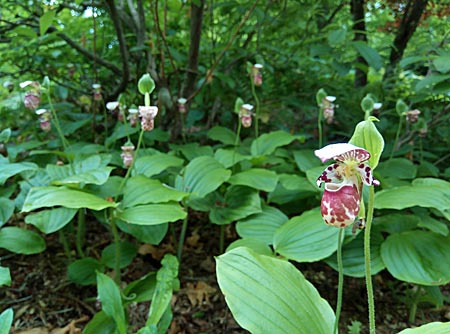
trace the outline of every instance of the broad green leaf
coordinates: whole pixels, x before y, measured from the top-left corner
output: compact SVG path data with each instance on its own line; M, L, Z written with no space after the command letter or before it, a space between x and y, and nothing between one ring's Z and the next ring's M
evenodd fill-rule
M374 225L378 230L389 233L389 234L402 232L415 229L417 227L421 220L419 216L405 213L392 213L394 214L389 214L374 218Z
M214 158L219 162L225 167L228 168L244 160L248 160L252 158L249 156L243 155L237 152L233 149L219 149L214 153Z
M236 144L236 139L237 137L235 133L231 130L227 128L220 126L215 126L209 130L207 134L210 139L214 140L219 141L226 145L234 145L239 143L239 140Z
M11 282L11 277L9 268L0 266L0 287L3 286L10 286Z
M246 238L242 239L239 239L233 242L227 247L226 252L228 252L232 250L233 249L240 247L244 247L248 248L252 250L256 253L261 255L272 256L273 256L273 253L271 249L268 245L268 244L258 239L250 238Z
M40 17L39 22L40 31L40 35L43 36L51 25L55 17L56 13L56 11L52 10L48 10Z
M15 208L15 202L7 198L1 197L0 198L0 227L2 226L9 220L13 213Z
M404 68L412 64L420 62L428 62L430 58L428 57L430 56L422 55L421 56L417 56L405 57L400 60L400 64L399 62L400 67Z
M395 209L399 210L416 206L431 208L436 208L444 214L449 221L450 219L450 198L446 190L436 186L431 186L427 184L422 184L418 183L407 186L396 187L380 191L375 194L375 208L380 209Z
M440 56L434 59L433 58L433 63L436 68L439 72L444 73L450 72L450 56L448 55L443 55L445 56Z
M195 196L203 197L212 192L229 179L231 172L223 167L218 161L211 157L207 156L203 156L194 159L186 166L183 176L177 176L176 181L176 188L184 192L189 192Z
M441 322L433 322L414 328L405 329L397 334L450 334L450 322L443 323Z
M117 334L117 327L113 319L107 315L104 311L99 311L101 312L96 313L92 319L86 326L83 331L84 334Z
M427 87L428 86L432 86L441 82L443 82L449 79L450 79L450 74L432 74L419 81L415 87L415 91L417 92Z
M124 241L119 244L120 254L120 268L122 269L128 266L133 260L137 253L137 248L132 242ZM116 249L117 244L113 243L103 249L101 256L101 262L111 269L115 269Z
M134 281L127 285L127 286L123 291L124 295L127 296L127 302L134 302L136 303L146 301L150 301L153 297L155 291L156 285L156 273L152 272Z
M352 43L355 48L362 57L367 61L368 65L378 71L379 70L383 67L383 61L381 57L377 51L363 42L359 41L356 41Z
M0 334L9 334L10 329L12 325L13 319L13 310L12 308L8 308L0 314Z
M329 45L333 47L343 43L345 40L347 32L345 29L335 29L337 30L332 30L329 32L327 37Z
M187 160L191 161L196 158L204 156L207 156L212 157L214 153L213 148L210 146L202 146L198 143L188 143L190 144L178 145L170 145L170 146L174 151L178 151L182 153L186 158Z
M435 233L445 236L449 235L449 227L444 222L436 220L427 214L425 214L419 216L420 220L419 219L418 227L426 228L427 229Z
M321 164L320 160L314 155L314 150L306 149L302 149L304 150L297 150L293 152L294 158L297 165L299 169L303 172L305 172L310 169L314 167L320 166Z
M417 166L413 164L410 160L403 158L395 158L385 161L387 162L381 162L378 167L377 171L381 176L386 177L392 177L400 179L415 179L417 172Z
M170 305L170 302L172 298L174 282L177 278L179 265L176 257L170 254L166 254L161 262L162 266L157 273L157 283L149 312L148 318L146 322L146 326L153 325L157 325Z
M111 172L114 168L110 167L103 167L101 168L94 169L83 173L79 173L60 180L56 180L51 183L54 185L62 185L83 184L89 184L102 185L107 181L109 177Z
M344 244L342 251L343 270L344 274L348 276L361 278L365 276L364 242L364 233L360 232L351 242ZM375 233L371 233L371 274L374 275L386 268L381 258L380 251L380 246L384 241L381 233L373 231ZM338 270L336 253L325 260L326 263L336 270Z
M1 164L0 165L0 185L3 185L4 183L8 178L26 171L36 171L38 170L38 166L36 164L28 162L23 162L19 163Z
M236 229L239 235L243 238L254 238L268 245L272 244L274 235L277 229L283 224L288 221L288 217L281 211L273 207L267 206L263 206L262 212L252 215L237 222Z
M141 204L158 203L163 203L171 201L180 201L189 194L185 192L182 192L163 184L158 180L148 178L140 175L131 178L128 180L124 189L124 197L121 205L126 208Z
M280 175L280 183L282 186L288 190L294 190L298 192L307 193L316 193L320 191L320 189L316 184L312 185L307 178L298 175L288 174L284 174ZM323 167L321 167L322 171Z
M311 262L323 259L331 255L337 249L338 235L339 230L333 227L327 226L324 222L319 208L305 212L301 215L291 219L277 230L274 237L274 247L276 252L287 258L300 262Z
M115 127L111 135L106 139L105 144L109 146L115 142L119 139L121 139L136 133L139 131L139 127L131 127L129 123L125 124L121 122L117 122Z
M122 221L118 220L117 223L118 226L122 231L131 235L141 242L154 245L158 245L162 241L166 235L168 230L168 223L164 223L155 225L139 225L126 223Z
M293 135L285 131L279 130L280 131L275 131L263 134L258 138L253 141L251 145L251 153L253 156L264 155L269 155L273 153L276 148L287 145L294 141L294 140L298 139L302 140L302 137Z
M7 143L9 141L11 134L11 130L10 128L6 128L0 132L0 142Z
M73 262L68 266L68 276L69 280L77 284L84 285L90 285L96 283L96 278L97 272L102 272L104 269L104 265L97 260L91 257L85 257L87 258L80 259Z
M134 174L142 174L148 177L153 177L151 176L157 175L171 167L178 167L183 166L184 160L179 158L172 155L162 153L158 153L153 155L141 157L136 160L134 168Z
M56 208L45 210L40 211L36 213L27 215L25 219L26 224L31 224L38 228L40 231L47 234L55 232L59 230L69 223L74 217L78 210L74 209L65 208Z
M146 225L153 225L176 221L185 218L187 214L186 212L180 205L172 203L166 204L153 204L141 205L129 208L124 210L117 213L117 218L122 220L131 224Z
M243 186L230 186L225 195L224 201L217 204L211 210L209 216L212 223L221 225L228 224L232 222L249 216L253 214L261 212L261 200L257 191L253 189Z
M236 174L231 177L228 182L233 185L241 185L249 187L267 192L270 192L274 190L278 182L278 176L275 172L265 169L256 168L252 168Z
M115 207L116 203L107 201L89 193L64 187L54 187L36 187L31 189L26 198L22 210L23 212L27 212L44 207L61 206L68 208L72 208L76 209L81 208L86 208L94 210L101 210L110 207Z
M114 281L108 276L104 274L98 273L97 274L98 296L102 304L102 309L106 315L113 319L117 327L119 334L127 334L127 322L125 316L124 308L122 302L121 293L118 287Z
M397 279L412 283L424 285L443 285L450 282L450 239L441 235L426 231L414 230L390 235L381 246L381 256L389 272Z
M232 250L216 258L217 264L217 275L219 286L234 317L240 326L254 334L265 334L269 333L286 334L332 334L335 317L333 311L327 302L321 297L317 291L292 264L284 260L257 254L248 248L241 247Z
M371 157L368 161L369 164L374 170L377 166L380 158L384 148L384 140L382 136L379 132L374 123L372 119L368 118L370 119L358 123L356 127L353 135L349 142L350 143L365 149L371 153Z
M5 227L0 230L0 248L4 248L12 252L20 254L36 254L44 251L46 247L44 239L39 235L35 232L16 227Z

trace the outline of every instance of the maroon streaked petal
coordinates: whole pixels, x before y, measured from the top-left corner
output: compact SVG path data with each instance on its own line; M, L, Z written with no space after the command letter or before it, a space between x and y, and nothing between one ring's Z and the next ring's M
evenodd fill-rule
M377 186L380 184L378 180L374 179L371 167L367 164L360 164L360 165L356 167L356 168L359 173L364 184L371 186L373 186L371 185Z
M335 184L326 184L321 204L321 211L324 221L329 225L342 228L342 227L346 227L353 223L359 213L360 207L360 195L357 184L345 184L340 186Z
M338 162L334 164L330 165L322 172L322 173L318 178L316 182L317 182L317 186L320 187L322 183L338 183L342 181L342 176L338 173L337 169L339 166Z
M364 155L366 151L370 159L370 154L365 150L357 146L347 143L338 143L336 144L331 144L324 147L320 149L315 151L315 155L323 162L331 159L335 159L340 161L344 161L346 159L340 157L344 155L353 151L358 151L357 156ZM364 159L360 161L365 161ZM360 156L363 157L365 156Z

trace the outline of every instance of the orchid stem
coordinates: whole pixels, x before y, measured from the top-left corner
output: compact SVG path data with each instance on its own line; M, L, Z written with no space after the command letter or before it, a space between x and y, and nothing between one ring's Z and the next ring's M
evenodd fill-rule
M318 124L317 124L319 135L319 149L322 148L323 142L323 136L322 119L322 110L319 111L318 120Z
M374 202L374 188L372 185L369 189L369 196L367 216L367 220L364 235L364 246L365 268L365 273L367 293L368 302L369 322L369 334L375 334L375 307L373 290L371 272L371 252L370 248L371 226L373 220Z
M338 241L337 257L338 273L338 288L337 297L336 314L334 330L334 334L338 334L338 328L342 305L343 290L344 276L343 270L342 251L342 242L344 229L342 227L340 230L339 228Z
M178 241L178 245L177 254L178 262L181 263L183 248L186 234L188 223L188 217L187 214L183 221L182 228L180 234L179 240Z
M82 258L86 257L83 251L83 247L86 230L85 219L85 209L81 207L78 211L78 221L76 237L76 246L78 254L78 255Z
M403 118L401 117L400 117L395 139L394 142L391 152L389 160L391 160L393 158L394 152L395 151L398 144L398 142L402 126L403 120L402 122Z
M256 140L259 136L259 131L260 103L258 96L256 92L254 83L252 77L250 76L251 85L251 89L253 97L255 101L255 138Z

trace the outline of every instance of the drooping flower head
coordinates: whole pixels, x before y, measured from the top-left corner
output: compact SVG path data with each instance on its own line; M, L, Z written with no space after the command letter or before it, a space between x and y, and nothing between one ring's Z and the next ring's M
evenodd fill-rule
M123 161L124 167L128 168L132 165L134 157L134 151L135 147L131 142L127 142L124 146L121 147L122 150L121 157Z
M99 84L92 84L93 92L93 97L95 101L101 101L103 97L102 96L101 89L101 85Z
M49 132L51 129L51 114L49 110L45 109L39 109L34 112L39 116L40 128L45 132Z
M138 109L133 108L129 108L131 109L128 109L128 114L129 114L127 118L129 120L130 124L130 126L134 128L136 126L138 118Z
M366 150L351 144L343 143L338 144L332 144L315 151L315 155L323 162L332 159L337 162L328 166L316 181L319 187L325 182L325 187L321 203L321 210L322 216L326 224L338 227L346 227L353 223L357 217L360 210L361 197L363 184L371 186L375 186L379 185L379 181L375 180L372 174L372 169L366 162L370 157L370 153Z
M24 100L24 104L27 109L33 110L37 109L39 105L41 100L40 96L41 94L40 89L41 91L41 87L39 83L34 81L27 81L20 83L20 87L23 88L27 87L27 89L30 89L25 93Z
M186 108L187 99L182 97L181 97L177 99L178 109L179 112L183 114L186 113L187 109Z
M421 111L417 109L413 110L411 110L407 112L406 113L406 120L410 123L417 123L419 119L419 115L421 114Z
M326 120L327 124L332 124L334 120L334 114L335 104L333 103L336 99L336 97L334 96L325 96L322 101L321 107L323 112L324 119Z
M243 104L240 109L239 116L241 120L241 123L243 127L250 127L252 123L252 119L253 113L252 111L254 107L252 106L254 105L247 104Z
M258 63L257 63L253 65L251 69L251 72L253 83L256 86L261 86L263 82L262 71L263 65Z
M143 130L145 131L149 131L153 130L154 126L154 119L156 116L158 112L158 107L154 106L139 106L139 114L141 118L141 125Z

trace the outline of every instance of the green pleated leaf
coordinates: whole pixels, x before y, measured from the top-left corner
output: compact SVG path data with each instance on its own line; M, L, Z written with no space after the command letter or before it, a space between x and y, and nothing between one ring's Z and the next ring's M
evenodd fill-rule
M0 227L2 226L9 220L13 213L15 208L15 202L7 198L1 197L0 198Z
M117 327L113 319L107 315L104 311L99 311L101 312L96 313L92 319L86 326L83 331L84 334L116 334Z
M172 203L166 204L153 204L141 205L129 208L117 213L117 218L129 223L133 224L144 225L153 225L176 221L185 218L187 214L180 205Z
M8 178L21 173L25 171L36 171L38 170L38 166L36 164L28 162L20 162L22 163L0 164L0 185L3 185L4 183Z
M268 192L270 192L274 190L278 182L278 176L275 172L265 169L253 168L236 174L231 177L228 182L233 185L241 185Z
M68 276L69 280L77 284L84 285L88 285L95 284L96 280L97 272L102 272L104 269L104 265L97 260L91 257L85 257L87 258L80 259L73 262L68 266Z
M360 278L365 276L364 242L364 233L360 232L351 242L344 244L342 251L342 258L344 270L343 271L345 275ZM380 251L380 247L384 240L381 233L373 231L371 234L371 274L374 275L386 268L381 258ZM334 254L325 260L326 263L336 270L338 270L336 254Z
M212 192L229 179L231 172L223 167L223 165L213 158L208 156L204 156L193 159L186 167L183 176L177 176L176 181L176 188L184 192L191 192L194 196L203 197Z
M141 204L158 203L163 203L171 201L180 201L189 194L185 192L182 192L163 184L158 180L152 179L139 175L129 179L124 189L124 197L121 205L125 208Z
M189 144L177 145L170 145L170 146L174 151L178 151L182 153L186 158L187 160L191 161L194 159L199 157L206 156L212 157L214 154L213 148L210 146L202 146L198 143L187 143Z
M243 155L237 152L233 149L219 149L214 153L214 158L219 162L225 167L228 168L244 160L248 160L252 158L249 156Z
M420 215L420 219L418 225L420 227L425 228L435 233L445 236L449 235L449 227L444 222L440 221L437 220L426 214L422 215Z
M168 223L164 223L155 225L143 225L129 224L118 220L117 223L118 226L122 231L131 235L141 242L154 245L158 245L163 239L166 235L168 230Z
M320 191L320 188L315 185L316 184L312 185L307 178L297 175L287 174L284 174L280 175L280 182L282 186L288 190L294 190L303 193L307 192L312 193L316 193Z
M37 213L28 215L25 217L25 221L27 224L31 224L38 228L42 232L47 234L55 232L59 230L69 223L74 217L77 212L77 209L61 208L52 208L54 209L42 210Z
M281 211L273 207L267 206L263 206L262 212L252 215L237 222L236 229L239 235L243 238L251 238L256 239L268 245L272 244L275 232L281 225L288 221L288 217Z
M214 140L219 141L226 145L235 145L236 143L236 134L231 130L227 128L220 126L215 126L208 131L207 135L210 139Z
M44 239L41 236L34 232L16 227L5 227L0 230L0 248L4 248L12 252L20 254L35 254L44 251L46 247Z
M403 281L424 285L443 285L450 282L450 238L432 232L415 230L390 235L381 246L381 256L389 272L396 278Z
M209 216L212 223L223 225L249 216L253 214L261 212L261 200L257 191L248 187L240 186L230 186L225 195L224 202L216 204L216 206L211 209Z
M133 260L137 253L137 247L132 242L124 241L119 244L120 250L120 268L122 269L128 266ZM112 269L116 268L115 267L116 251L116 243L113 243L104 248L101 255L101 259L103 264Z
M297 139L302 139L302 137L296 136L289 133L285 131L279 130L280 131L275 131L268 133L263 134L258 138L253 141L251 145L251 153L253 156L264 155L269 155L273 153L276 148L290 144L293 141Z
M421 220L419 216L415 215L400 213L395 213L377 217L374 221L374 225L377 229L390 234L403 232L414 229L417 227Z
M437 184L426 184L418 182L411 185L396 187L380 191L375 194L375 208L380 209L395 209L399 210L416 206L431 208L435 208L442 212L449 221L450 219L450 200L449 191L444 187L448 182L441 187Z
M0 334L9 334L10 329L13 321L13 310L12 308L8 308L0 314Z
M162 266L157 273L157 283L154 294L152 298L152 303L149 312L148 318L146 322L146 326L157 325L170 305L173 293L174 282L177 278L179 265L177 258L170 254L166 254L161 262Z
M150 177L157 175L169 168L174 167L179 167L183 165L184 161L183 159L176 157L172 155L162 153L158 153L153 155L141 157L136 160L134 168L134 174L141 174Z
M319 159L314 155L314 150L308 149L304 149L302 150L298 150L293 152L294 158L297 165L299 169L303 172L305 172L310 169L321 165L321 163Z
M0 266L0 287L3 286L10 286L11 282L11 277L9 268L4 267Z
M403 158L395 158L386 161L379 164L377 171L381 176L386 177L392 177L400 179L415 179L417 172L417 166L413 164L410 160Z
M121 297L121 293L118 287L114 281L108 276L104 274L98 273L97 274L98 296L102 304L102 309L106 315L113 319L116 325L119 334L127 334L127 321L126 321L124 309Z
M367 61L368 65L378 71L379 70L383 67L383 61L381 57L377 51L363 42L359 41L354 41L353 45L360 55Z
M443 323L441 322L433 322L414 328L405 329L397 334L449 334L450 332L450 322Z
M368 118L370 119L358 123L356 127L353 135L349 142L350 143L357 146L365 149L370 152L371 156L368 162L372 169L376 168L379 162L379 160L384 149L384 140L382 136L376 127L372 118Z
M226 252L228 252L235 248L244 247L248 248L252 250L256 253L262 255L273 256L273 253L271 249L268 245L268 244L258 239L250 238L245 238L243 239L239 239L233 242L227 247Z
M47 30L51 25L56 15L56 11L51 11L49 10L42 15L39 20L40 34L42 36L44 35Z
M102 185L107 181L109 177L111 172L114 168L110 167L103 167L86 171L88 172L79 173L75 175L69 176L63 179L53 181L52 184L57 185L62 185L85 184L89 184Z
M153 297L155 291L156 285L156 273L152 272L145 275L127 285L123 292L124 295L127 296L127 302L134 302L136 303L144 301L150 301Z
M289 262L271 257L257 254L248 248L240 247L217 257L217 275L219 286L234 317L240 326L254 334L265 334L269 333L286 334L332 334L335 318L333 311L327 302L322 298L312 284L308 282L300 272Z
M319 208L313 210L307 211L301 215L291 219L277 230L274 237L274 247L276 252L287 258L300 262L311 262L320 260L329 256L337 250L338 235L339 229L328 226L323 221Z
M62 206L68 208L72 208L76 209L81 208L86 208L94 210L101 210L109 207L113 207L117 206L114 202L110 202L89 193L63 187L36 187L31 189L26 198L22 210L24 212L28 212L43 207Z

